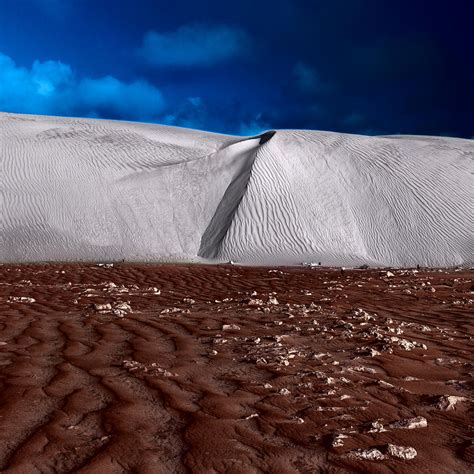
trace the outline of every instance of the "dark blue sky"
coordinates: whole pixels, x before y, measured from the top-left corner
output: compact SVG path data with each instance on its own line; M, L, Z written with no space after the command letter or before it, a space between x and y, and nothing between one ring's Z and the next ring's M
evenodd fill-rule
M239 134L251 134L267 128L301 128L373 134L400 133L474 137L474 2L470 0L272 0L203 1L99 0L0 0L0 111L140 120Z

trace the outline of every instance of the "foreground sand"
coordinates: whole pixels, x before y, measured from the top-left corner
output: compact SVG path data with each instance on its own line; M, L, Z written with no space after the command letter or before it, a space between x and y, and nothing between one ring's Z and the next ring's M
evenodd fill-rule
M466 271L356 270L244 268L231 266L122 265L111 268L88 265L46 265L0 266L0 469L4 472L33 473L72 472L117 473L206 472L247 473L260 472L472 472L474 459L473 378L473 273Z

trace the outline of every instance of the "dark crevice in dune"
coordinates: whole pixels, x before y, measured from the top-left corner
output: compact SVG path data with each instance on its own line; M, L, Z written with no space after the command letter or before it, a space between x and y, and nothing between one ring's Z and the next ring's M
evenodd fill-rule
M241 167L237 172L226 190L214 214L201 239L201 244L198 252L198 256L206 258L216 258L221 244L233 220L235 214L244 195L248 185L255 160L260 146L266 143L275 135L276 131L268 131L259 136L250 138L245 140L260 138L258 146L247 153Z
M273 131L268 131L260 135L260 140L259 144L262 145L269 141L276 133L276 131L272 130Z

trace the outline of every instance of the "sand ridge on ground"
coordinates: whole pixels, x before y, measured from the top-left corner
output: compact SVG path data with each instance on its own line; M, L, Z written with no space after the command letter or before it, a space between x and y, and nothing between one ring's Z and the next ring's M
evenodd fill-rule
M189 265L120 265L43 264L39 265L0 265L0 468L4 473L49 472L111 473L204 472L248 473L279 472L472 473L474 460L473 385L474 366L472 311L474 299L473 272L468 270L390 269L357 270Z
M160 261L234 261L253 264L320 262L324 265L449 266L472 264L474 251L474 159L474 141L441 137L373 137L316 131L278 130L255 137L237 137L149 124L0 113L0 261Z

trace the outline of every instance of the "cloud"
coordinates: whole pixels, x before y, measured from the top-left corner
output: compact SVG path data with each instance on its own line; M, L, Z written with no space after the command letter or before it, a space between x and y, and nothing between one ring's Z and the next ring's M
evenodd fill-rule
M111 76L100 78L76 78L70 66L59 61L35 61L30 69L16 65L10 57L0 53L0 110L10 112L59 115L74 115L152 121L158 119L165 106L165 101L159 89L144 80L125 82Z
M257 135L271 128L269 124L262 120L262 114L257 114L254 118L249 121L242 122L238 131L238 135L247 136L252 136Z
M181 104L173 107L173 110L163 117L162 122L164 124L197 129L205 129L207 124L209 123L209 114L208 109L201 97L189 97Z
M161 93L157 88L143 80L135 81L131 83L124 83L111 76L98 79L91 79L87 78L80 81L77 88L79 96L79 105L83 108L92 112L100 116L106 115L111 113L120 118L126 118L136 120L156 120L164 107L164 99Z
M138 50L139 56L148 64L158 68L162 67L211 66L227 60L245 55L251 42L247 33L239 28L223 25L209 25L196 23L182 26L176 30L165 32L150 31L144 37L142 46Z

